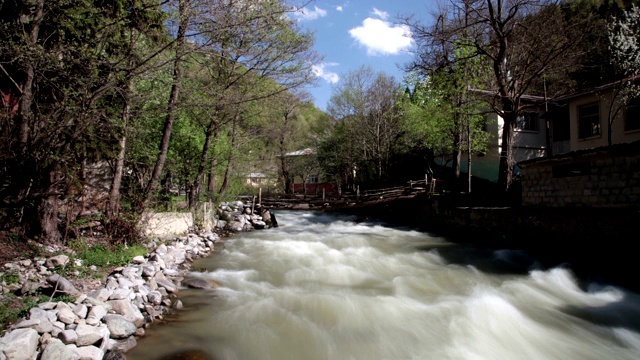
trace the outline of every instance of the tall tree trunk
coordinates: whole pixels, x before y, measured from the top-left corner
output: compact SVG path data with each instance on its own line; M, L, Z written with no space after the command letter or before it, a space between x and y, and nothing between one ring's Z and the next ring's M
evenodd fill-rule
M218 193L222 199L225 195L229 187L230 187L231 175L234 163L234 155L236 139L236 121L235 118L232 126L231 139L231 151L227 161L227 165L225 171L223 182L220 189Z
M287 159L285 155L286 154L285 145L285 139L282 135L279 140L280 150L279 162L280 168L280 175L284 185L284 194L291 194L291 187L290 174Z
M127 134L131 110L131 97L134 90L133 76L129 73L126 78L123 109L121 117L123 129L123 134L119 142L119 152L115 167L110 190L106 212L107 219L113 220L118 215L120 202L120 192L126 152ZM130 54L128 64L128 70L131 71L135 65L135 60L133 54L136 43L136 31L132 28L130 31L130 39L129 48Z
M179 0L179 9L180 23L176 40L176 53L174 61L173 79L164 126L162 138L160 144L160 148L151 178L146 188L143 200L138 212L144 211L151 199L159 182L166 159L170 142L173 124L175 117L176 107L181 85L182 71L182 58L184 54L186 30L188 26L190 18L190 0Z
M192 198L190 198L188 205L189 209L195 209L197 198L201 191L201 183L208 160L210 148L216 129L219 128L217 121L215 119L215 115L212 115L210 121L210 123L205 133L205 142L203 146L200 161L198 165L198 169L193 184L194 193Z
M504 111L504 120L500 158L499 166L498 183L501 189L508 192L513 180L513 167L514 163L513 158L513 129L516 122L516 115L507 104L508 111Z
M53 243L58 242L61 238L61 234L58 227L58 223L59 201L56 189L58 184L59 171L58 166L53 166L44 170L40 177L42 182L36 186L46 192L36 199L34 206L30 206L25 215L27 223L27 236L39 236L44 242Z
M211 158L210 163L209 179L208 186L208 196L209 200L212 200L216 190L216 171L218 163L218 158L215 153ZM214 143L217 143L220 136L220 128L219 124L216 124L214 135Z
M27 60L25 72L25 81L22 90L20 101L18 117L20 123L19 128L19 148L17 153L22 157L26 155L29 138L29 132L33 119L33 90L36 73L35 65L32 60ZM36 7L33 19L30 21L31 27L29 34L29 41L35 52L36 46L39 36L40 27L43 17L44 0L37 0Z

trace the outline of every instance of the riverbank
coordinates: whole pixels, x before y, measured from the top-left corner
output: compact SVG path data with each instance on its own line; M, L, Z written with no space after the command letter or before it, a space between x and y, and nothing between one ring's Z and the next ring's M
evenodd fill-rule
M123 354L137 345L137 338L145 336L145 329L164 320L166 316L181 309L183 305L176 295L181 288L211 289L217 287L218 283L188 277L193 260L208 256L221 241L222 237L234 232L249 231L276 226L274 217L265 209L260 209L260 215L254 214L252 207L241 202L220 204L217 214L216 232L204 231L168 238L147 238L142 240L144 255L129 257L124 265L99 268L82 262L76 250L62 245L43 245L32 242L25 244L6 243L4 254L8 256L0 264L0 312L8 313L18 311L19 318L5 325L0 343L0 359L23 360L92 359L125 359ZM83 239L83 247L96 247L93 256L108 257L110 249L95 239ZM29 256L35 247L37 256ZM31 246L31 252L24 251ZM269 217L264 222L262 216ZM131 252L124 252L123 257Z
M444 236L456 242L494 249L520 249L536 255L545 261L548 266L569 266L577 273L595 281L605 281L639 291L640 283L631 276L631 266L635 261L635 244L637 240L637 231L633 225L640 223L640 210L624 208L552 208L530 207L483 207L461 206L452 198L419 194L415 196L369 202L356 206L326 208L325 211L353 214L365 218L378 219L394 225L410 226Z

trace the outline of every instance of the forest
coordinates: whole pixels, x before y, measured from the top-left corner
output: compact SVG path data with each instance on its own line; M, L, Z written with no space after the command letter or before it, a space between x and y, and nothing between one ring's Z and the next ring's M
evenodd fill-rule
M314 34L303 29L292 15L309 4L278 0L112 0L0 0L0 213L1 229L15 238L53 244L74 235L72 226L88 219L99 221L113 242L135 236L135 225L146 210L168 210L178 198L186 210L195 210L203 203L217 203L255 189L247 188L246 174L259 173L276 180L272 192L287 194L296 176L306 183L312 175L343 189L358 185L369 188L401 184L436 167L436 158L449 165L450 177L460 180L460 191L470 191L471 178L463 179L460 164L484 153L491 139L486 132L488 110L498 112L505 124L497 188L506 193L514 181L511 149L513 130L524 107L522 98L530 94L550 99L579 90L620 80L620 99L625 103L639 94L634 80L640 66L639 11L633 0L452 0L437 7L429 24L417 20L413 13L397 19L411 29L416 46L413 61L404 65L406 76L399 80L366 66L346 74L335 88L326 112L317 109L305 88L317 81L312 67L323 59L314 49ZM286 155L302 149L314 149L313 161L293 161Z

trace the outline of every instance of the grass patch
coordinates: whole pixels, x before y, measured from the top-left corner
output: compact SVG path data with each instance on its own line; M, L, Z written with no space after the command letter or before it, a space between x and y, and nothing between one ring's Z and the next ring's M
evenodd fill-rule
M140 255L144 255L148 252L144 247L137 245L126 247L123 245L108 246L101 244L97 244L77 254L77 257L83 261L83 266L94 266L98 267L121 266L127 265L131 261L133 257Z
M17 273L13 272L8 272L0 274L0 283L4 282L7 285L13 284L17 284L19 281L19 276Z
M27 318L31 309L38 306L41 303L51 301L50 297L44 294L37 292L26 296L17 296L11 293L1 296L0 297L0 328L5 332L9 325L23 318ZM56 296L53 300L69 303L75 302L75 297L64 294L65 295Z

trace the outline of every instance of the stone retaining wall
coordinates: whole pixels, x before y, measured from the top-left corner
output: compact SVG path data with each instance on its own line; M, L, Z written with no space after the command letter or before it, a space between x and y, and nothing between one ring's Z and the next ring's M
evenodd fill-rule
M522 175L522 206L571 207L638 207L640 203L640 142L629 144L622 144L609 147L588 150L559 155L550 158L521 163Z

